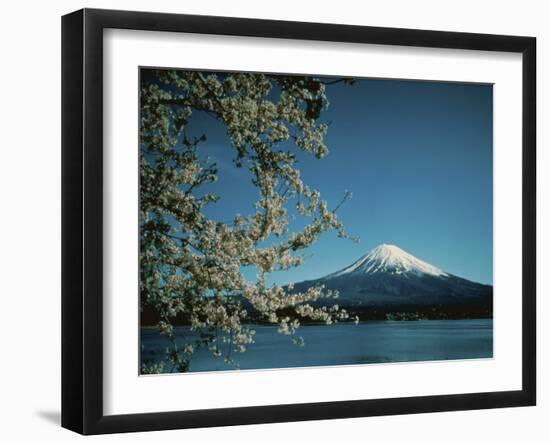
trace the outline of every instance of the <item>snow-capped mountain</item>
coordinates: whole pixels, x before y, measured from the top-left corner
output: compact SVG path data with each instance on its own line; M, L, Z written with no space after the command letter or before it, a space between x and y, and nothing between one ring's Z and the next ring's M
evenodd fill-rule
M347 275L357 275L381 273L387 273L395 275L404 274L442 276L449 276L444 271L411 255L395 245L381 244L373 249L366 255L362 257L350 266L340 271L325 277L326 279Z
M376 309L388 312L399 311L418 311L421 307L424 313L427 309L433 310L448 311L473 310L480 315L488 312L492 313L492 304L493 290L492 286L473 282L451 274L435 266L417 258L395 245L382 244L376 247L348 267L319 279L294 284L294 290L301 291L311 286L324 285L326 289L337 290L340 295L337 304L357 310Z

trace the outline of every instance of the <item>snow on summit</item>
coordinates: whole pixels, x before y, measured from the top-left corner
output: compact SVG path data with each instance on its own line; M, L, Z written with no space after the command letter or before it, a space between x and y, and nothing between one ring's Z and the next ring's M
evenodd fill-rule
M428 318L465 318L492 315L492 301L493 289L491 285L480 284L448 273L428 263L417 258L395 245L382 244L373 249L354 263L337 272L315 280L296 282L293 289L298 292L303 292L314 286L324 285L325 289L338 292L339 296L339 305L361 313L365 319L381 319L379 313L404 312L411 309L415 312L424 312Z
M385 273L397 275L402 274L428 275L441 277L448 276L448 274L436 267L413 256L395 245L381 244L373 249L350 266L324 278L330 278L339 277L345 275L355 275Z

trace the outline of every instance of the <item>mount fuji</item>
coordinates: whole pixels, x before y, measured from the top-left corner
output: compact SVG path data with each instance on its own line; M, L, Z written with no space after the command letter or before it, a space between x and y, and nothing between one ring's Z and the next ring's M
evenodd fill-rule
M388 314L399 312L414 312L422 317L435 318L451 318L492 317L493 287L456 276L417 258L395 245L382 244L376 247L351 265L319 279L294 284L294 291L302 291L312 286L324 285L326 289L339 291L338 304L360 315L361 318L387 318Z

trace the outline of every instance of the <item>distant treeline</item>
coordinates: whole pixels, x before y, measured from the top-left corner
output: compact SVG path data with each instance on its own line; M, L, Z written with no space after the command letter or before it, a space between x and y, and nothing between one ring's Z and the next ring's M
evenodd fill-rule
M415 320L428 319L426 320L461 319L493 318L493 309L492 304L458 304L456 305L408 306L393 306L390 308L375 307L371 308L364 308L360 310L355 310L355 314L363 321L372 320Z
M403 320L401 321L422 320L440 320L447 319L451 320L466 319L493 318L493 309L492 302L488 302L481 304L424 305L426 306L413 305L409 305L385 307L373 306L352 307L348 309L350 316L350 322L356 316L362 321ZM153 326L157 324L160 319L155 310L151 307L144 307L141 312L140 319L141 326ZM250 314L246 322L258 324L270 324L266 320L260 317L251 307L246 307ZM183 313L179 313L177 317L172 320L172 324L177 326L188 325L190 320ZM302 324L315 323L306 319L301 319ZM280 314L285 315L284 310ZM291 314L290 310L287 314Z

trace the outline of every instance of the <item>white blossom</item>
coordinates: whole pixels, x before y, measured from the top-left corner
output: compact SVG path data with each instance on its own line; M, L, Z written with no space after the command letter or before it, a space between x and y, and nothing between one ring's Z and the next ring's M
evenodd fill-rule
M318 321L328 324L348 319L349 314L337 305L323 306L320 300L336 298L338 294L316 286L299 293L291 286L265 285L268 273L300 267L304 259L301 251L312 245L325 232L335 230L340 237L347 236L336 214L322 198L319 192L304 183L296 163L296 155L284 144L292 141L296 148L321 159L329 153L324 141L328 126L318 121L319 114L328 106L324 82L316 78L237 73L220 74L178 70L151 71L152 81L142 83L140 93L140 292L142 306L152 306L160 318L157 328L172 341L166 356L176 371L189 371L192 356L199 347L206 347L212 354L237 368L233 354L245 352L254 342L255 331L245 324L250 315L276 325L279 333L293 336L302 321ZM252 213L246 215L236 214L224 223L205 216L205 207L216 203L219 197L214 192L204 192L204 185L217 181L217 166L201 153L200 146L206 137L192 138L187 131L187 125L195 112L205 112L225 126L236 164L242 173L249 173L258 190L258 197ZM179 347L172 324L177 316L183 316L200 338ZM257 281L248 281L243 275L243 267L255 267L258 273ZM293 207L306 222L298 229L291 229L295 215L288 212ZM164 369L160 366L148 365L141 372ZM255 312L248 312L244 305L245 300ZM294 341L303 346L303 338Z

